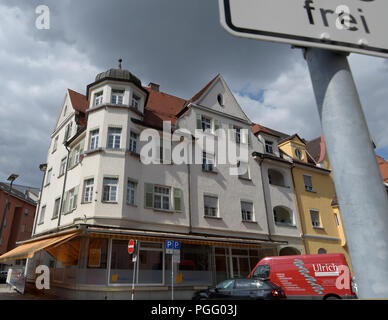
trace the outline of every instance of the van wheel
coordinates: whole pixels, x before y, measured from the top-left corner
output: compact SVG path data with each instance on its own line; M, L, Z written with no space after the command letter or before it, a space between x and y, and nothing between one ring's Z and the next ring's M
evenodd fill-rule
M341 298L337 296L333 295L325 297L324 301L325 300L340 300Z

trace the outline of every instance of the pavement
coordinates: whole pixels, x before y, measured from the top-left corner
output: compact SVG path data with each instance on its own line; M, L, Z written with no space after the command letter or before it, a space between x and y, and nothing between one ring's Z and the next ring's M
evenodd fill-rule
M24 294L22 294L13 289L10 285L6 284L0 284L0 300L56 300L59 298L54 295L45 293L46 292L35 289L30 288L26 288Z

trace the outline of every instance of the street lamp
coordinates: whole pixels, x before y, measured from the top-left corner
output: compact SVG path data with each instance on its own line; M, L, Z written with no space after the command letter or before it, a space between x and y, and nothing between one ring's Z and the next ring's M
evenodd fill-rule
M42 163L44 164L40 164L39 167L40 171L44 173L43 174L41 188L40 192L39 197L37 208L35 213L34 222L33 228L31 236L33 237L35 232L37 221L38 216L40 207L41 197L43 189L44 179L45 181L45 175L47 168L47 163Z
M9 200L12 189L13 182L19 177L19 175L12 173L7 179L7 181L10 181L10 187L8 191L8 194L6 204L5 206L3 215L0 228L0 238L1 240L3 228L7 211L9 210Z

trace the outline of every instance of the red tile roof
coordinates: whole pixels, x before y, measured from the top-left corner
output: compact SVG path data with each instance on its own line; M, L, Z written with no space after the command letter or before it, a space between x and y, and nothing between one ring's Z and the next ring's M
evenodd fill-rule
M387 161L381 157L377 156L376 156L379 166L382 177L384 182L388 183L388 161Z
M70 99L74 109L77 111L84 113L88 107L89 104L87 99L86 96L79 93L70 89L68 89Z
M274 132L269 129L258 124L255 124L251 127L253 134L256 134L260 132L262 132L278 137L280 137L274 133Z

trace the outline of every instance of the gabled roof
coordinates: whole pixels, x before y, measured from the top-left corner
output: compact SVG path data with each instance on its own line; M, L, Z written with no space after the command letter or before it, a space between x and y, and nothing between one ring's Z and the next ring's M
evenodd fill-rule
M280 136L273 131L265 127L258 124L254 124L251 128L252 131L254 135L259 134L257 133L263 132L270 135L280 138Z
M85 95L83 95L77 92L70 89L68 89L69 95L73 108L77 111L84 113L88 107L88 101Z
M29 187L24 187L26 190L23 192L19 190L24 186L19 186L17 187L13 187L11 191L11 196L13 196L19 199L32 205L36 206L36 202L32 199L31 199L26 191L29 190ZM10 189L10 185L7 183L0 182L0 190L5 191L3 192L8 193ZM35 190L31 191L31 192L35 191L36 193L37 188L30 188Z
M194 102L198 100L215 81L220 75L221 74L217 74L209 83L204 86L206 87L204 87L191 98L188 102Z
M278 142L278 144L280 144L287 141L293 140L295 138L299 139L302 143L306 144L307 141L304 139L302 139L297 133L295 134L294 134L290 136L286 137Z

